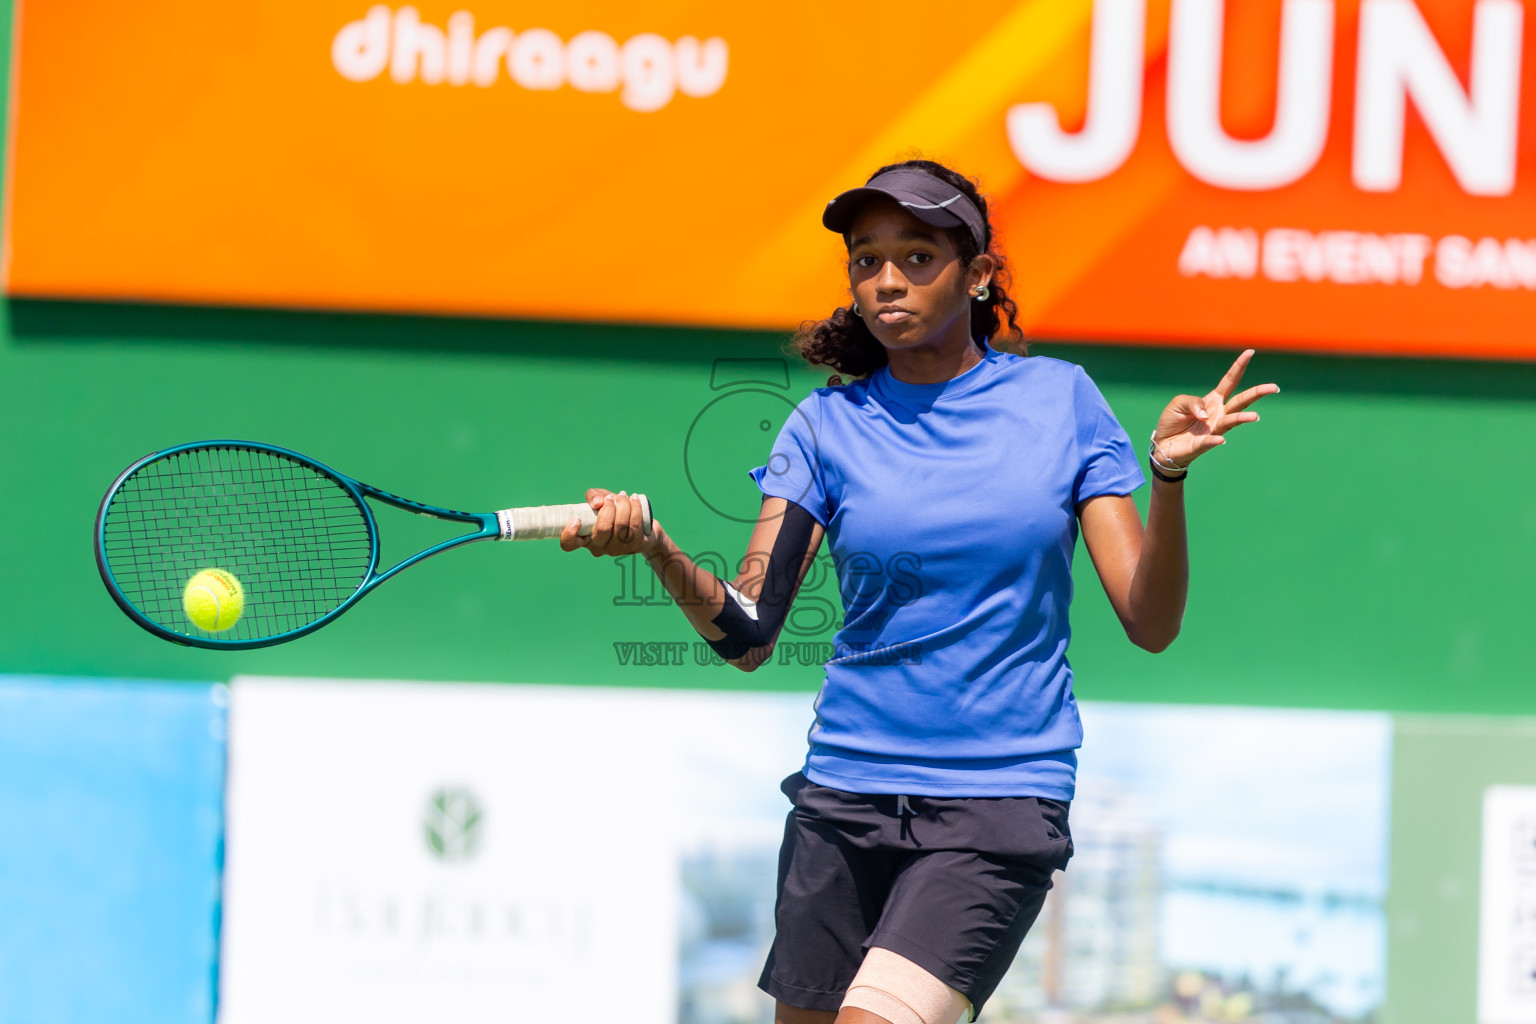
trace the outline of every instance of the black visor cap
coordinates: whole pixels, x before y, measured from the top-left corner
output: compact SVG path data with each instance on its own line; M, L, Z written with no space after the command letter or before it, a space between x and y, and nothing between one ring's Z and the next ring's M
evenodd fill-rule
M987 251L986 224L979 210L969 197L944 180L918 169L897 169L875 176L865 186L846 191L829 202L823 214L823 224L828 229L846 235L866 202L875 197L889 197L922 222L941 228L966 227L969 231L980 253Z

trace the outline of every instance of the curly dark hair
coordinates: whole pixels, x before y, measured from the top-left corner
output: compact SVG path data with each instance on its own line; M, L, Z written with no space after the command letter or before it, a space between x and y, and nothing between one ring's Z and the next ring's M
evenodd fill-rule
M1026 355L1028 346L1017 325L1017 306L1006 290L1011 281L1006 260L996 248L987 203L976 182L942 164L926 159L912 159L880 167L869 179L890 171L907 169L923 171L950 184L970 198L986 221L986 253L996 265L987 301L971 303L971 335L980 344L983 338L997 342L1005 334L1010 340L1009 348ZM837 308L826 319L804 322L789 343L792 349L813 365L829 367L836 372L829 379L829 385L843 384L843 375L853 378L864 377L889 363L887 353L860 316L853 313L851 306ZM981 253L966 226L945 229L956 246L962 266L966 266Z

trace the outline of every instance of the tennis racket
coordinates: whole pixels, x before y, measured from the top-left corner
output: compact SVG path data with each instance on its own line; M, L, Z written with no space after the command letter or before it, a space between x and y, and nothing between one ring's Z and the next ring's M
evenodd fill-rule
M104 496L95 523L96 562L110 595L130 618L151 633L180 644L223 650L255 648L293 640L328 624L385 581L434 554L475 541L555 539L575 516L582 536L591 534L597 514L585 503L507 509L489 513L462 512L411 501L346 476L304 455L272 445L239 441L208 441L180 445L144 456L124 470ZM379 571L380 540L373 511L365 498L440 520L467 524L474 528ZM214 632L197 626L183 608L183 593L192 577L209 568L233 574L244 588L244 611L230 628ZM646 535L652 531L649 501L638 494Z

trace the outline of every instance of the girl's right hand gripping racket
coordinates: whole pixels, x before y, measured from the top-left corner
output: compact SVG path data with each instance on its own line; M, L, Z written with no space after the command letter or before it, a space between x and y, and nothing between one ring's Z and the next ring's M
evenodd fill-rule
M298 453L267 444L236 441L208 441L181 445L145 456L127 468L104 495L95 525L96 559L108 591L128 616L151 633L177 643L215 649L247 649L289 641L331 622L377 586L412 565L449 548L486 539L517 540L557 538L573 517L580 519L580 535L590 535L597 515L588 504L570 504L517 508L488 513L461 512L407 500L348 477ZM374 516L366 497L415 513L472 525L474 530L421 551L380 572L378 566L380 543ZM209 569L234 575L244 590L244 609L232 626L214 632L191 621L183 597L192 578ZM645 534L651 534L650 502L639 494Z

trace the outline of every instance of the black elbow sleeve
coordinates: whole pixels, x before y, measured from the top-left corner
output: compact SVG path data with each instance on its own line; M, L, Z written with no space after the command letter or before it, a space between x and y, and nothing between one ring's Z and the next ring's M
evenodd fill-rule
M712 621L725 635L722 639L705 641L725 660L737 660L755 648L767 646L774 641L788 615L816 521L803 507L789 502L764 571L763 584L757 601L753 602L723 580L726 596L722 610Z
M714 651L728 661L740 658L754 648L762 646L771 641L773 634L766 634L762 623L749 614L750 602L729 584L723 584L726 588L726 597L722 611L711 621L726 634L720 640L706 640Z

